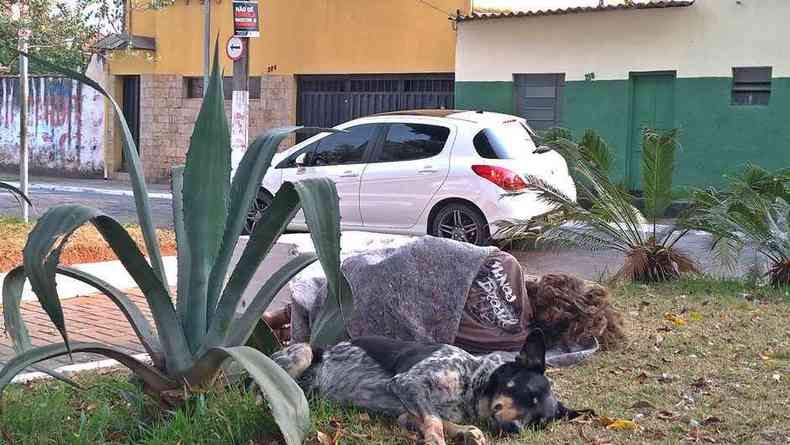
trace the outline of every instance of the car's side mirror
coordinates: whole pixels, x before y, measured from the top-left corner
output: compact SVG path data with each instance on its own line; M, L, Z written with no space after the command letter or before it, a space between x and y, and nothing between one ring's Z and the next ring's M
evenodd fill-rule
M549 146L544 144L539 146L533 151L533 153L538 154L540 154L548 152L552 150L553 149Z
M300 168L305 166L306 164L307 152L302 152L304 153L299 154L294 160L295 165Z

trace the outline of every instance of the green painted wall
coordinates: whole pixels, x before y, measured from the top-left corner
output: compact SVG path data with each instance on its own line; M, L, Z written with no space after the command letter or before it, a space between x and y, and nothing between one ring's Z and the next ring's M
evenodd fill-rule
M514 113L514 82L499 81L501 82L455 82L455 108L461 110L481 110L511 114Z
M773 78L771 98L769 106L731 106L731 78L680 78L675 80L675 126L681 130L680 137L682 149L677 158L675 181L676 186L721 186L724 182L722 176L733 173L749 162L773 169L790 166L790 78ZM632 84L630 80L582 81L565 82L562 124L580 135L586 128L593 128L602 134L616 150L616 166L613 172L614 179L620 181L625 177ZM456 82L456 104L459 109L483 109L513 113L513 84L509 82Z

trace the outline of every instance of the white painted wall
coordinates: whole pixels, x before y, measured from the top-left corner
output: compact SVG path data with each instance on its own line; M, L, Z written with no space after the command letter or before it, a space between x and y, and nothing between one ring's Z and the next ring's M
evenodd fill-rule
M585 73L595 72L596 80L627 79L630 72L676 70L678 77L732 77L732 67L749 66L773 66L773 77L790 77L790 0L698 0L690 7L643 10L597 12L550 16L494 19L463 22L459 25L456 61L456 81L512 81L514 73L566 73L566 80L583 80Z

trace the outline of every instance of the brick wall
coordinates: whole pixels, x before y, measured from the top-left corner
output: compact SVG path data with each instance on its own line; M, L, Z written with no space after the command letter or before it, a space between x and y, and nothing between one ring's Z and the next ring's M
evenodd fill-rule
M140 154L146 178L153 182L168 182L171 166L184 163L191 133L201 105L201 99L186 99L182 75L141 75L140 124ZM270 128L291 125L295 122L296 110L296 81L292 75L265 75L261 81L261 99L250 99L250 139ZM231 103L228 99L225 103L226 116L230 117ZM283 143L281 149L289 146L294 142L292 138Z

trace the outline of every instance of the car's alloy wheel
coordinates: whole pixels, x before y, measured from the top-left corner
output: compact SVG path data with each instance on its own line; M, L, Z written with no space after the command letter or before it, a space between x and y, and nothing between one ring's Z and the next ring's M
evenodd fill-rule
M433 226L431 234L435 236L478 245L485 245L488 241L488 233L487 224L484 217L476 210L467 205L459 203L454 203L443 208L439 211L434 219Z
M271 202L271 197L265 190L261 188L258 193L247 215L242 234L247 235L251 234L255 226L262 216L264 211L269 205Z

